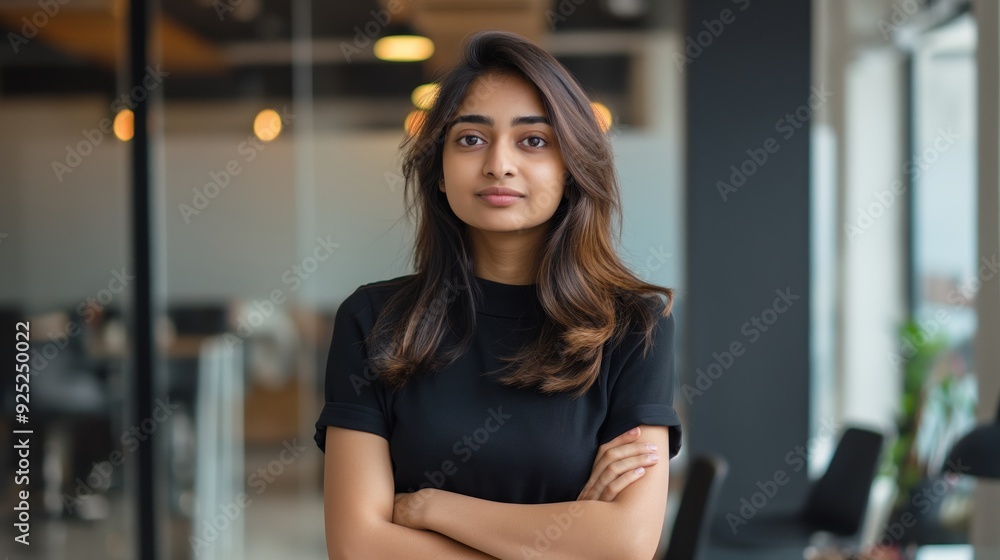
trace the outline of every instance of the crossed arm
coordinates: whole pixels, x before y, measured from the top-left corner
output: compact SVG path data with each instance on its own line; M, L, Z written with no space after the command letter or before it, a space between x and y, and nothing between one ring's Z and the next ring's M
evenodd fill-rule
M324 489L327 545L330 559L428 558L523 559L537 558L566 559L625 559L650 560L656 551L664 519L669 475L668 461L633 480L610 501L586 500L546 504L512 504L488 501L436 489L425 489L413 494L394 495L387 441L373 434L328 426L327 433ZM663 450L669 449L667 427L645 425L641 427L642 443L653 443Z

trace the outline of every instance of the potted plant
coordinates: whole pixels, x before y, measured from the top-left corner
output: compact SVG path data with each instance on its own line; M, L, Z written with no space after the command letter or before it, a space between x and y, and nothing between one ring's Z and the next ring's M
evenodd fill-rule
M945 438L936 437L932 440L940 450L921 444L921 429L940 430L951 424L957 415L969 415L974 404L965 395L965 361L958 350L949 347L949 342L942 334L927 334L916 321L910 320L899 327L901 351L898 357L902 369L903 385L897 417L897 436L885 458L881 469L883 474L893 477L896 485L896 499L888 522L883 529L891 539L885 539L900 545L956 542L962 532L941 525L941 510L955 483L954 479L941 477L934 472L937 458L953 443Z

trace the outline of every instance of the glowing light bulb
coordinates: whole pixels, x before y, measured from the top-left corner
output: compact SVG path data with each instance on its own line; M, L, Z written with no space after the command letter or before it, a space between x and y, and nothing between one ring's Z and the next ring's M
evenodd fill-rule
M374 53L377 58L387 61L400 62L407 62L422 61L431 57L434 52L434 44L429 38L416 35L391 35L379 39L374 46Z
M134 135L134 114L132 110L128 109L124 109L116 114L113 123L113 130L116 137L121 141L125 142L131 140Z
M277 138L282 129L282 124L280 116L274 109L263 109L256 116L253 123L253 128L255 136L262 141L269 142Z

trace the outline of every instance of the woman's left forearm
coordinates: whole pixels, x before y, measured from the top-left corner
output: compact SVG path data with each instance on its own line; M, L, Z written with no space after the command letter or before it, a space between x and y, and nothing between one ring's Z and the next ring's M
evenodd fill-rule
M660 535L639 534L648 523L632 523L621 504L591 500L542 504L515 504L489 501L437 489L420 490L427 494L421 518L426 529L435 531L477 549L504 560L524 560L534 558L559 559L630 559L644 555L650 544L658 541ZM651 553L641 560L649 560Z

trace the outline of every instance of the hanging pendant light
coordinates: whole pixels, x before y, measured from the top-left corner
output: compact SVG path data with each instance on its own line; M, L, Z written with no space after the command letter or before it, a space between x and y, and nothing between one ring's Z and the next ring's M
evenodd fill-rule
M377 59L394 62L415 62L429 59L434 54L434 45L430 38L421 35L408 25L404 24L389 25L386 35L376 41L374 45L374 53Z

